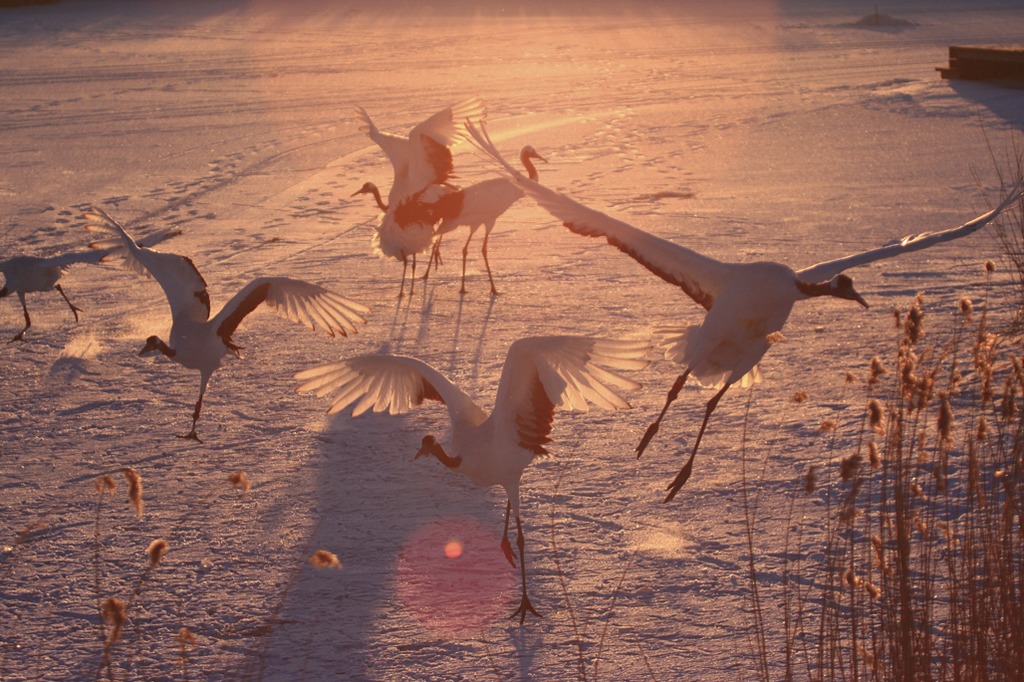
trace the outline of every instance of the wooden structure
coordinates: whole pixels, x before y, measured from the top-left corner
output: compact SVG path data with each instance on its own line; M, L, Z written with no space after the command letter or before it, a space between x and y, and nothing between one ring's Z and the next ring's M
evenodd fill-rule
M988 80L1009 81L1024 84L1024 47L995 47L949 46L949 67L936 67L944 79Z

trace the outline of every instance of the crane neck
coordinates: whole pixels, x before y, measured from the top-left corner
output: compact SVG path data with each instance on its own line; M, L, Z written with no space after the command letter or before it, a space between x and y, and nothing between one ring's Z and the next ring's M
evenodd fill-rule
M813 283L803 282L797 278L796 283L797 288L806 297L830 296L836 298L855 301L865 308L870 306L855 289L851 278L844 274L840 274L827 282Z
M376 186L372 186L370 190L373 195L376 202L381 211L387 213L388 207L383 201L379 190Z
M524 155L522 158L522 164L527 170L529 179L535 181L535 182L539 180L539 175L537 170L530 158Z
M835 292L829 281L817 283L810 283L797 279L795 283L798 290L806 297L811 298L825 296L834 296Z
M153 351L157 351L169 358L173 359L176 355L176 350L171 348L162 340L154 335L148 338L144 347L139 352L139 357Z
M546 160L535 152L528 145L520 152L520 159L521 163L527 171L529 179L535 182L539 181L539 175L536 167L532 159L537 158L541 160Z

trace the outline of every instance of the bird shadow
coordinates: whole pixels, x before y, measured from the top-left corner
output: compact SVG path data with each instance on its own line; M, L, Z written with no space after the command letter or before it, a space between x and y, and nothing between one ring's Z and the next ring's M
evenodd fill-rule
M509 587L516 585L499 547L504 512L487 494L429 459L413 460L422 435L447 419L442 406L427 406L410 415L365 414L355 418L342 413L334 417L322 436L323 448L310 465L317 466L316 521L295 570L296 575L261 655L260 665L263 679L365 679L392 657L406 657L419 651L458 650L458 640L480 635L494 623L479 623L479 632L468 631L477 615L467 615L453 636L450 603L427 602L428 612L409 595L428 594L434 571L410 559L424 550L415 543L439 523L477 529L476 544L488 556L496 557ZM304 560L318 548L338 554L341 569L316 569ZM505 620L508 594L502 593L498 618ZM444 561L446 546L434 546L435 561ZM460 594L459 601L475 598L476 594Z
M422 293L418 294L418 303L414 305L411 297L405 297L396 305L390 328L389 342L382 347L382 352L410 352L414 354L417 349L435 346L435 323L446 329L451 328L451 338L446 370L450 372L458 372L461 367L473 367L472 379L477 379L488 331L493 319L497 297L488 296L486 303L479 309L479 327L470 332L470 319L476 311L477 306L464 295L456 293L452 296L445 295L450 289L442 288L443 293L439 294L436 287L423 287ZM475 343L471 351L461 347L465 335Z
M492 317L495 304L495 296L490 296L486 307L482 315L479 330L473 337L476 343L472 353L462 353L461 348L461 340L463 328L463 318L466 306L464 296L460 296L456 308L455 322L453 326L452 339L448 362L449 368L453 369L461 364L466 363L473 368L472 380L479 379L479 373L484 344Z

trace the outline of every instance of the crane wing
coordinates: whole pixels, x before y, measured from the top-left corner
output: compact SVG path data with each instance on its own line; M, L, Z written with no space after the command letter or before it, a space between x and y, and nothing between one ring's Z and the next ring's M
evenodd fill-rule
M121 225L100 208L92 207L83 214L88 221L86 227L90 230L104 233L110 236L120 238L121 244L116 250L116 254L124 259L123 266L138 274L152 276L160 285L166 295L173 317L185 316L191 319L206 321L210 316L210 303L206 282L190 259L177 254L154 251L136 242Z
M729 268L726 264L670 241L660 238L577 202L567 196L529 179L517 170L501 156L481 123L480 128L469 122L468 129L479 147L502 165L524 192L572 231L585 236L604 237L609 243L628 255L660 278L679 287L695 301L706 309L710 309L715 299L729 279Z
M101 262L108 262L117 258L122 258L126 256L126 248L120 234L109 233L105 236L92 242L88 246ZM152 248L166 240L181 235L182 231L176 228L164 228L143 237L135 240L136 244L141 247Z
M39 264L44 267L57 267L64 273L71 265L81 263L99 263L105 255L103 252L91 251L84 251L80 252L71 252L46 258L39 258Z
M397 414L408 412L428 398L446 403L453 420L465 417L475 423L483 421L485 415L470 397L430 365L416 358L385 354L357 356L338 362L318 366L296 373L294 378L305 383L296 388L296 392L310 392L319 397L330 396L331 404L328 413L333 414L341 411L352 405L352 415L357 416L369 410Z
M112 258L120 255L124 249L122 237L118 235L111 234L105 238L90 243L88 251L69 252L51 257L36 259L41 267L57 267L64 273L72 265L82 263L94 263L106 262ZM181 230L173 229L163 229L137 241L138 246L150 247L167 239L181 234Z
M541 336L516 340L509 349L499 383L493 417L498 428L512 429L520 446L538 455L548 454L544 445L551 441L549 437L556 405L571 410L586 411L591 403L606 409L622 409L630 406L616 390L639 388L639 384L610 370L643 369L648 363L645 357L652 346L649 340L598 339L574 336Z
M363 123L360 129L368 134L371 139L378 144L392 163L395 177L398 177L400 173L406 173L410 151L410 145L408 137L380 131L369 116L365 109L361 106L356 108L356 113Z
M246 316L263 302L282 317L291 321L301 323L314 330L321 329L332 337L356 332L356 324L362 324L366 322L362 315L370 311L367 307L314 284L305 281L282 277L266 277L253 280L230 299L212 321L220 337L230 346L231 335Z
M393 206L432 184L444 183L453 177L454 167L450 147L467 136L465 120L483 118L486 112L482 99L472 97L440 111L415 126L407 137L383 132L376 127L365 110L360 107L356 110L363 123L362 129L381 147L392 163L394 174L394 179L389 195L388 205Z
M1020 200L1023 180L1020 178L1004 199L996 208L958 227L936 232L927 232L906 236L881 247L808 267L797 272L799 279L811 283L827 281L849 268L923 249L972 234L986 225L1012 204Z
M420 136L428 136L438 143L446 147L450 147L456 143L468 137L468 131L465 123L469 120L482 120L486 115L486 108L482 100L478 97L470 97L433 115L413 128L409 135L410 139Z

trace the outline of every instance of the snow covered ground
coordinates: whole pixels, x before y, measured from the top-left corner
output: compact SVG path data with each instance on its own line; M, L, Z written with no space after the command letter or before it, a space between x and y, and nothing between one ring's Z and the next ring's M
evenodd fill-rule
M728 393L712 420L691 480L670 506L660 500L697 428L708 393L687 387L641 461L631 452L679 369L654 355L627 412L558 413L551 459L536 463L522 479L531 598L544 619L506 620L519 596L516 575L499 554L504 493L477 489L431 460L412 461L424 433L445 437L446 412L433 404L407 415L326 416L326 401L295 393L293 373L321 362L376 350L417 355L462 384L489 409L508 345L535 334L639 335L663 323L697 323L701 308L601 241L574 236L526 199L506 213L491 237L490 255L500 296L491 298L477 240L470 248L468 294L458 295L460 232L446 239L444 266L410 298L396 299L401 266L372 255L369 240L380 215L368 197L349 197L367 179L389 187L391 165L359 128L352 111L361 104L382 129L401 132L450 103L478 94L486 101L490 133L509 156L529 142L546 158L540 181L642 228L727 260L777 259L798 267L874 246L906 233L955 226L996 204L999 188L988 146L1004 155L1024 127L1024 91L939 79L949 45L1019 41L1024 11L1016 2L897 2L878 9L898 21L859 25L871 6L854 2L630 3L591 2L551 9L548 3L324 3L285 9L270 0L147 3L67 1L0 12L0 255L50 255L86 245L82 208L96 203L139 233L174 226L185 232L164 248L190 256L208 281L215 310L253 276L281 274L315 281L371 307L367 325L351 338L331 339L262 311L248 318L234 338L245 350L214 376L199 427L204 444L177 439L188 427L199 377L168 361L136 356L148 334L165 334L171 320L159 286L116 266L76 266L62 281L70 299L85 311L77 325L57 293L30 294L27 342L0 345L0 679L96 679L103 655L97 598L131 599L128 630L111 652L116 679L560 680L586 678L734 680L752 676L741 469L743 442L750 470L761 474L756 553L769 583L785 523L785 504L809 465L822 465L855 437L864 395L843 380L894 348L891 312L925 291L930 328L939 334L960 297L984 298L1005 318L1014 304L1011 275L998 271L989 292L981 265L1000 251L992 232L851 272L872 309L837 300L798 304L781 342L765 358L761 385ZM464 184L497 174L494 165L465 143L454 158ZM122 467L143 476L145 511L138 519L126 501ZM0 334L14 336L23 321L16 299L0 300ZM158 536L171 544L163 564L146 575L144 550ZM314 569L306 560L317 548L337 553L342 569ZM93 480L114 473L118 495L99 499ZM839 450L817 429L824 418L839 422ZM253 486L246 494L227 481L232 471L245 471ZM183 661L177 638L182 626L196 636ZM463 542L457 561L442 554L450 538ZM789 398L801 389L811 397L798 407Z

